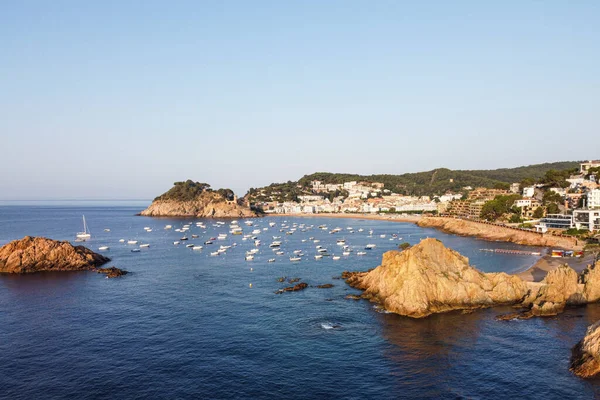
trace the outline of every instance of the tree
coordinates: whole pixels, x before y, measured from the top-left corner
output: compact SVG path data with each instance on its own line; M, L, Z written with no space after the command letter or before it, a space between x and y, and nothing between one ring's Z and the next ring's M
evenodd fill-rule
M410 243L404 242L398 245L398 249L405 250L411 247Z
M495 197L494 199L487 202L483 205L480 217L489 221L494 221L496 220L505 214L510 212L513 205L516 200L522 197L518 195L515 194L511 195L500 195Z
M544 215L544 211L543 207L537 207L534 212L533 215L534 218L538 219L543 217Z
M547 214L558 214L560 213L560 209L558 205L555 203L549 203L547 206Z
M550 190L547 190L543 195L542 201L544 205L551 203L556 203L560 204L563 200L562 196L555 192Z
M514 214L510 217L509 222L512 223L520 223L522 222L522 218L521 218L520 214Z

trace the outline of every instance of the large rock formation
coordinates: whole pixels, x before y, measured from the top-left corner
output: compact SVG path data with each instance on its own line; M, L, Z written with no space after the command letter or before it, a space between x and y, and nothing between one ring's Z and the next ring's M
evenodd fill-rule
M523 319L538 316L552 316L562 312L565 307L582 305L600 300L600 261L587 267L580 275L567 264L551 271L541 282L525 282L517 276L503 273L484 273L470 266L467 258L452 250L447 248L437 239L425 239L419 244L405 251L389 251L384 254L381 266L367 272L347 273L341 274L351 286L364 290L362 297L380 303L386 310L407 316L419 318L435 313L459 309L471 309L501 305L514 305L521 308L521 311L497 317L506 320L517 318Z
M588 328L585 336L572 350L572 354L570 366L571 371L578 376L585 378L592 377L600 372L600 320L589 327Z
M257 217L258 215L248 207L240 204L231 190L227 189L212 190L209 185L188 180L185 182L176 182L173 187L167 192L156 198L150 206L139 214L145 216L158 216L212 218L240 218Z
M470 266L467 258L452 250L447 248L437 239L425 239L419 244L405 251L391 251L384 253L381 265L370 272L355 274L347 280L350 285L365 291L361 296L381 303L385 309L399 314L418 318L445 311L488 307L498 304L514 304L520 302L528 292L527 284L518 277L502 273L484 273Z
M576 250L582 248L582 244L577 239L570 237L561 237L548 234L542 234L518 229L480 222L446 217L426 217L420 219L416 224L421 227L429 227L439 229L445 232L460 235L477 237L482 239L496 241L505 241L525 245L548 247L556 247Z
M66 241L58 241L40 237L33 237L27 236L22 239L13 241L5 245L0 248L0 273L28 273L42 271L86 270L94 268L107 263L110 259L94 252L82 246L74 246Z

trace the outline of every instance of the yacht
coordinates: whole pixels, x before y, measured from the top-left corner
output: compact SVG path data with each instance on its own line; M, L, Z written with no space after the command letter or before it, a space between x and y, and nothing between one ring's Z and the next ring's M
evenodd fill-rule
M101 251L109 250L109 247L107 246L102 246L97 249Z
M83 216L83 225L84 229L83 232L78 232L76 235L76 239L78 239L80 241L86 241L92 238L88 228L85 218L85 216Z

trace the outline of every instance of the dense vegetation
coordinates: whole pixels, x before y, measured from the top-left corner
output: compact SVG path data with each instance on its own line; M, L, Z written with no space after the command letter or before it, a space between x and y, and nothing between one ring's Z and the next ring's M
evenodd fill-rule
M298 202L298 195L311 194L310 192L305 191L298 187L298 183L290 181L283 183L274 183L268 186L261 188L250 188L246 196L250 201L257 202L275 201L279 202L294 201Z
M384 188L393 192L408 195L430 195L441 194L447 191L460 192L464 186L508 189L509 184L516 182L541 181L548 184L559 182L556 186L565 187L564 179L579 165L576 161L539 164L514 168L507 168L492 170L453 170L442 168L424 172L395 175L384 174L378 175L366 175L330 173L321 172L303 176L297 183L304 189L310 189L310 181L318 180L326 184L338 184L349 181L381 182L385 184Z
M512 195L503 195L497 196L492 200L485 203L482 209L480 217L489 221L494 221L498 219L506 214L511 213L518 215L519 211L517 208L512 208L515 201L521 198L521 196L517 194Z
M155 198L155 200L167 200L186 201L190 201L195 199L204 192L213 192L209 184L205 183L195 182L191 180L186 180L188 181L175 182L173 187L170 190ZM234 200L234 192L229 189L217 189L215 192L221 195L225 199L230 200Z

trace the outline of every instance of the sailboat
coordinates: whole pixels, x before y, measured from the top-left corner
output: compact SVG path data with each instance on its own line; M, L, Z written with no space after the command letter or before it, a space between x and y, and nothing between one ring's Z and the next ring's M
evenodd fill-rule
M82 232L78 232L76 235L76 239L79 241L85 241L91 238L91 235L89 231L86 223L85 216L83 216L83 221L84 231Z

